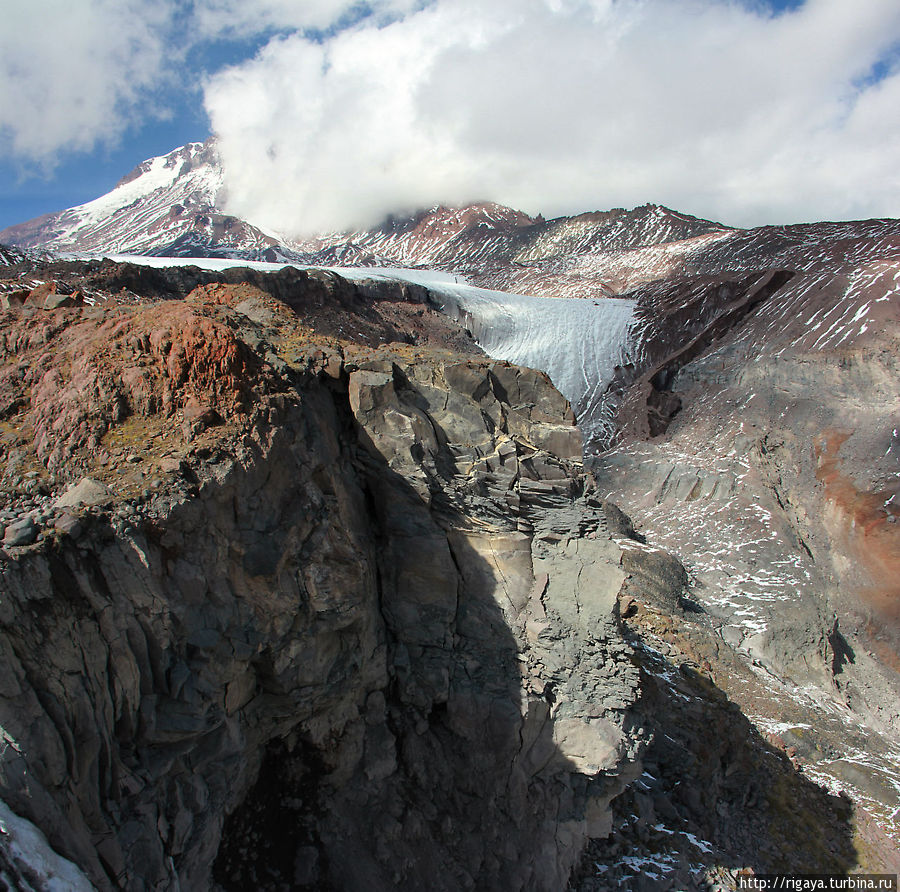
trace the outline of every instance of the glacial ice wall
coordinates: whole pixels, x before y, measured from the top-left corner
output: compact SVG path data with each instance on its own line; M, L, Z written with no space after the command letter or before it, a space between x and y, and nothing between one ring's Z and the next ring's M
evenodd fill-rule
M572 405L587 444L602 445L614 434L612 411L606 391L617 366L624 362L634 314L634 301L622 299L582 300L509 294L456 285L430 285L431 290L440 294L444 302L443 309L471 331L478 344L492 357L545 371Z
M492 357L546 372L572 405L587 448L596 449L607 445L615 432L614 407L606 391L617 366L626 362L632 340L635 301L621 298L587 299L554 298L515 294L478 288L460 282L453 275L427 270L355 268L333 268L334 272L351 279L380 278L399 280L426 287L442 304L442 310L470 330L478 344Z

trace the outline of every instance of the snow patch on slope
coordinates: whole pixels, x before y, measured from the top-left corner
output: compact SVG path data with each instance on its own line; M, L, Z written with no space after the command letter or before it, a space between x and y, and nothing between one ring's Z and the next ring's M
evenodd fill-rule
M51 848L43 834L35 825L12 812L4 802L0 801L0 886L27 892L96 892L95 888L77 866L59 855Z

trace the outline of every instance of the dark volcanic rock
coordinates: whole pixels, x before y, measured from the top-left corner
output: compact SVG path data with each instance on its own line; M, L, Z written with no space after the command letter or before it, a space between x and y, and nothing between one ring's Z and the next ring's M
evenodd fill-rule
M209 283L184 300L55 311L28 328L16 314L4 319L5 386L25 399L4 428L21 450L19 465L8 458L5 497L66 510L36 546L9 545L0 556L0 723L10 744L0 750L0 790L9 807L41 828L56 851L80 866L99 889L312 888L561 889L588 838L609 831L611 800L638 771L642 733L627 718L638 693L638 676L618 623L616 601L628 576L604 506L580 468L580 439L568 405L542 373L401 342L377 349L325 336L303 324L320 286L290 298L296 311L253 286ZM422 309L380 296L361 308L358 319L389 326L387 313ZM223 422L183 437L181 424L200 417L213 407ZM414 315L435 341L446 330ZM65 471L87 477L64 494ZM321 306L322 319L341 319L333 307Z

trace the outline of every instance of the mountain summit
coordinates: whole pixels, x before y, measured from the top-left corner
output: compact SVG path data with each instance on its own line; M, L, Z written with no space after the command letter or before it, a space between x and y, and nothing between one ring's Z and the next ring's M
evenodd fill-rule
M237 256L255 259L277 259L278 239L222 211L219 206L224 198L224 174L212 139L204 143L190 143L167 154L146 160L119 181L112 191L88 203L9 227L0 233L0 242L23 247L84 254L102 253L161 254L181 257L197 251L202 256Z

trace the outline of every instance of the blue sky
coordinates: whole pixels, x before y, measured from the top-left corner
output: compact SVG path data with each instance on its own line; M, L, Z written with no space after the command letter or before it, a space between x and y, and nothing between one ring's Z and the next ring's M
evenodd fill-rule
M304 0L78 0L35 0L25 9L10 9L0 43L0 228L96 198L144 159L218 132L234 213L285 232L365 224L385 214L431 204L489 199L551 214L656 201L737 224L900 214L898 91L899 4L891 0L497 0L489 9L471 0Z
M90 153L63 154L52 172L44 172L19 161L6 158L0 161L0 228L44 214L87 202L111 190L118 180L145 158L165 153L184 143L205 139L210 124L200 108L183 106L176 109L172 120L155 122L129 131L114 147L104 147Z
M48 159L31 157L6 151L0 157L0 229L12 224L87 202L111 190L119 180L145 159L166 153L189 142L204 141L210 134L210 124L204 108L200 83L205 74L252 57L266 38L248 40L222 40L206 41L190 48L184 59L178 59L179 81L159 89L158 95L163 114L144 117L136 116L123 131L106 140L102 131L98 134L98 144L90 151L68 149L64 144Z

